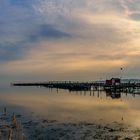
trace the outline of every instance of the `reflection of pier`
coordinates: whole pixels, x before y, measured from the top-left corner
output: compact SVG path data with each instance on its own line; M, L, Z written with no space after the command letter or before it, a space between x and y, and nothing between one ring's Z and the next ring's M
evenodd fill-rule
M117 99L121 98L121 93L119 92L113 92L109 91L111 92L106 92L106 93L107 98L108 96L112 98L113 99Z

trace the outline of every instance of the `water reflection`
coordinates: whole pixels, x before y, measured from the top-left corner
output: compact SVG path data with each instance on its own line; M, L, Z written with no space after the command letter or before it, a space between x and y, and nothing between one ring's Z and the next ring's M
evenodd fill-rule
M117 92L113 92L109 91L111 92L107 91L106 94L107 98L108 96L111 97L113 99L117 99L121 98L121 93Z
M101 90L95 90L85 91L79 90L79 91L77 90L73 91L75 90L71 91L70 89L69 93L78 95L78 94L82 96L82 95L85 96L89 96L87 95L91 96L95 96L99 98L102 98L102 96L105 97L109 97L113 99L119 99L123 96L127 96L125 97L130 96L131 96L135 98L137 96L135 95L140 96L140 94L139 89L134 89L133 92L130 92L126 91L128 92L115 91L105 90L107 91ZM60 92L58 88L56 91L57 93L61 93L62 91L61 89ZM51 91L49 88L49 91L53 92L56 90L51 88Z
M54 89L25 87L21 88L17 88L11 87L1 91L0 94L0 105L3 106L7 106L16 108L20 107L23 112L26 110L26 112L34 112L35 115L44 118L56 120L63 122L78 122L76 121L97 122L104 123L115 122L115 121L124 123L129 124L140 127L140 119L139 121L140 113L140 97L138 94L120 93L109 92L99 91L71 91ZM18 109L14 111L19 111L19 110Z

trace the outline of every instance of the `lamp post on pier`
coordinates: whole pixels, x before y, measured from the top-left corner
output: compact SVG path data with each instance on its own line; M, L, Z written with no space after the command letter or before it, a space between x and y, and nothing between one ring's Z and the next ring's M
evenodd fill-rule
M123 69L121 66L120 71L120 79L122 79Z

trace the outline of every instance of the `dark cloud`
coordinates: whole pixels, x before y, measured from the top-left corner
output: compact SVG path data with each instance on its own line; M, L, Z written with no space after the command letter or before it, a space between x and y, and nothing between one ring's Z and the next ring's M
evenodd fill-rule
M7 45L9 44L5 45L7 44L4 45L0 44L0 62L4 62L14 60L16 60L23 57L24 56L25 48L27 48L22 46L21 48L20 44L11 44Z
M20 38L13 43L7 42L8 41L2 42L4 41L0 40L1 44L0 45L0 61L6 61L18 59L22 58L25 54L28 51L34 47L32 44L33 43L40 41L54 39L60 39L64 37L70 37L70 35L64 32L60 31L51 25L47 24L42 24L44 25L35 26L35 28L28 31L27 32L22 34L21 38ZM17 35L18 37L18 32ZM11 36L12 38L12 33Z
M17 6L23 6L21 7L26 6L30 6L30 4L32 1L33 0L28 1L30 0L9 0L10 5Z
M29 35L29 36L30 41L37 41L41 39L41 40L44 39L59 39L65 37L70 37L70 34L64 32L59 30L51 25L47 24L42 24L44 25L40 25L37 27L36 28L32 33L33 34Z
M26 55L24 54L34 47L32 43L36 42L49 39L59 39L63 37L66 37L71 36L66 33L49 24L46 24L46 22L41 20L39 16L37 15L36 14L33 8L33 4L37 1L35 0L1 0L0 9L0 61L3 62L10 61L18 59L20 59Z
M22 58L22 57L26 55L24 54L34 47L32 43L44 40L51 39L59 39L65 37L69 37L70 35L58 29L52 25L51 24L47 24L46 22L41 20L39 16L36 15L34 9L33 11L32 4L35 2L32 0L23 0L25 1L17 0L1 0L0 9L0 61L8 61Z
M129 16L132 20L139 21L140 21L140 13L134 13Z

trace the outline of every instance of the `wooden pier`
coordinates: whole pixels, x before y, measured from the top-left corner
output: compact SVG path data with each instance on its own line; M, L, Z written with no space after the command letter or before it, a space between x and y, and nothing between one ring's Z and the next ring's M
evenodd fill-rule
M14 83L11 85L16 86L36 86L50 88L62 89L66 89L70 91L87 91L103 89L103 90L116 91L126 91L132 89L140 88L140 83L121 83L118 85L108 85L104 82L81 82L65 81L47 81L49 82L37 83Z

